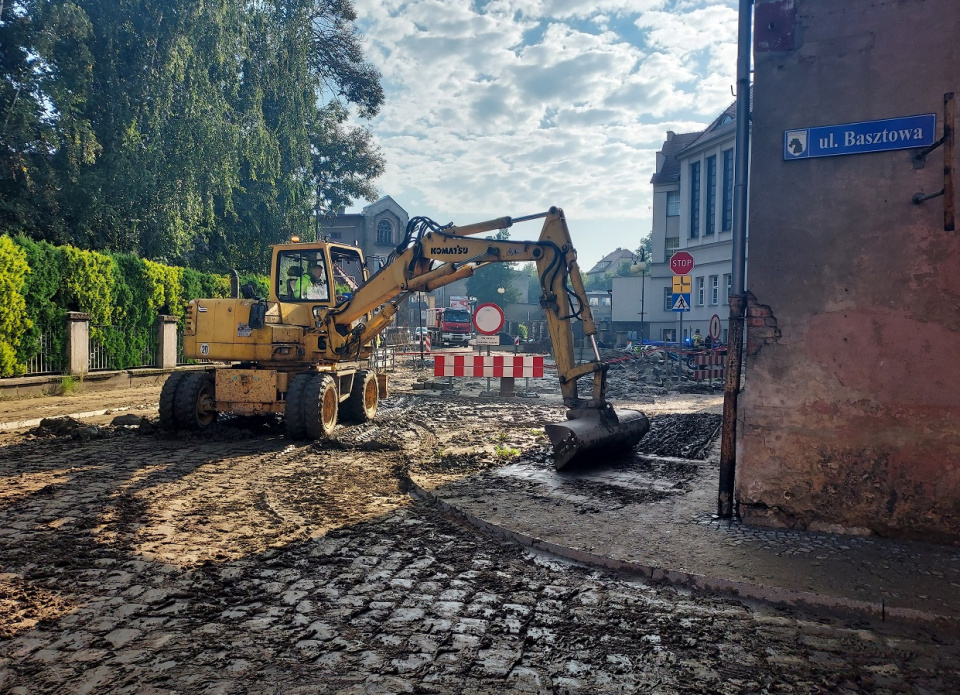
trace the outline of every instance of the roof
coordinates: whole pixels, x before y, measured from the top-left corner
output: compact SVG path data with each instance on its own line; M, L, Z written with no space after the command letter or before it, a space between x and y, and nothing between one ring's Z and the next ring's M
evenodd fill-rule
M664 158L660 169L650 178L653 185L661 184L680 183L680 161L687 152L695 147L703 145L711 141L725 137L736 130L736 122L737 102L733 101L704 131L682 134L675 134L668 131L668 138L664 143L659 153Z
M679 134L668 132L668 140L664 142L659 154L663 155L663 162L658 171L651 178L651 184L658 184L677 183L680 179L680 164L678 156L681 151L694 142L701 136L702 132Z
M731 105L726 108L705 130L701 132L697 138L691 142L679 153L678 158L682 158L685 151L702 144L715 139L719 139L728 134L736 131L736 116L737 104L735 100Z
M605 272L611 269L616 269L621 261L633 261L635 254L631 251L626 249L618 248L616 250L606 255L585 274L588 275L598 273Z

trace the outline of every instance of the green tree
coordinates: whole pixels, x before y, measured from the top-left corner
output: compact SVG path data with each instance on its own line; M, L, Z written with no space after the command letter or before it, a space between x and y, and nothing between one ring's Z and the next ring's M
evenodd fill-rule
M85 248L130 252L156 260L187 262L199 268L262 270L267 266L266 245L307 231L316 210L346 205L377 193L370 182L383 171L382 159L366 129L346 125L351 107L364 119L376 114L384 98L378 72L365 61L350 0L275 0L257 3L226 0L9 0L0 3L0 103L3 129L0 133L0 224L6 229Z
M520 290L514 284L524 276L513 266L517 264L496 262L479 268L474 275L467 279L466 285L469 295L477 298L478 304L489 302L495 303L501 306L518 302L521 296ZM493 238L500 240L505 240L509 238L509 232L501 229Z
M647 270L645 274L649 274L653 257L652 240L652 231L648 235L642 238L640 245L635 252L638 257L645 260L647 264Z

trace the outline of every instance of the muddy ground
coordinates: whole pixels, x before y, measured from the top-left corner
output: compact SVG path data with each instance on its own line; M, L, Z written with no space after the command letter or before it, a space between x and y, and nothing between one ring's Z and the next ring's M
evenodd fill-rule
M115 411L108 414L0 434L0 693L120 692L139 693L599 693L954 693L960 679L957 641L934 630L782 610L650 584L537 555L468 527L405 494L411 477L442 485L525 460L533 468L550 466L543 423L563 419L563 409L550 378L529 385L539 399L479 398L482 381L458 384L457 394L416 389L430 374L406 369L394 376L392 394L373 423L339 428L334 439L316 445L288 441L278 423L227 418L203 435L163 432L155 426L156 392L148 390L56 405L63 412ZM698 465L714 455L721 403L719 390L690 383L670 393L651 365L625 363L611 372L611 396L649 413L653 425L638 449L678 460L648 465L652 485L630 500L616 500L597 482L580 489L586 514L681 493ZM8 413L51 413L51 402L37 398L34 403L5 404ZM128 424L109 424L117 414L126 415Z

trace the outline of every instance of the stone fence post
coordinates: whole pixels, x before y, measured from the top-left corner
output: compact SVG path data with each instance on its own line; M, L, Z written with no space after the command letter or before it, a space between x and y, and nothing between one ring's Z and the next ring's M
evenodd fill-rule
M89 371L90 359L90 348L89 331L91 314L82 312L67 312L67 356L66 373L70 375L83 375Z
M158 367L164 369L174 369L177 364L177 337L178 329L176 316L166 315L160 315L158 318L158 345L159 349L158 360Z

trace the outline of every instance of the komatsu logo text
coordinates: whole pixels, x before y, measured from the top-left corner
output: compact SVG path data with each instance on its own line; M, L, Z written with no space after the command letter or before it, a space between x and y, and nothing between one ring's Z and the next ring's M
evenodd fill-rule
M460 246L447 248L445 247L433 247L429 250L431 254L442 255L462 255L469 252L469 248Z

